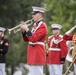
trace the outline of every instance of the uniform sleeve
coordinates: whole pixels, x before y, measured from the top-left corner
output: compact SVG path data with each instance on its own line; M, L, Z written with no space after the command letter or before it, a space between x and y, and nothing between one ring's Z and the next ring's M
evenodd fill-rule
M59 43L59 45L61 49L61 58L66 57L66 56L68 52L68 48L66 44L66 42L67 41L63 40Z
M26 32L22 32L22 36L24 41L27 42L29 41L28 36L27 38Z
M8 52L9 44L8 40L6 38L3 43L2 48L0 51L1 54L6 54Z
M46 25L41 25L38 29L37 31L36 29L36 32L30 36L28 37L29 41L34 42L36 42L43 38L46 34L47 36L47 30L45 26Z
M65 34L64 33L63 39L67 41L68 40L72 40L73 35L69 35L69 36Z

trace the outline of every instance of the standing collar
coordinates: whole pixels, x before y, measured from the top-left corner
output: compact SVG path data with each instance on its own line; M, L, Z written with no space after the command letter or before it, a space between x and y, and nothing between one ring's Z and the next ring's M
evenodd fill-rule
M41 20L36 23L37 25L42 21L44 20Z

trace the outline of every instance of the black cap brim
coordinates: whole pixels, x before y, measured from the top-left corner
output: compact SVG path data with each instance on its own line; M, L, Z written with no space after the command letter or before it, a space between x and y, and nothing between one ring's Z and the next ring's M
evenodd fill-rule
M43 13L38 11L34 11L30 14L34 15L38 13Z

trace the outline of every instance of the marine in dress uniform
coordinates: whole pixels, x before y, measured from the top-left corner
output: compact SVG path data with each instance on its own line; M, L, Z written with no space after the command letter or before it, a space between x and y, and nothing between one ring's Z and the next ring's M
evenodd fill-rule
M8 50L8 45L9 47L8 41L5 37L4 39L4 34L5 28L1 27L0 28L0 75L5 75L5 71L6 59L6 54Z
M67 41L72 41L73 39L74 36L76 38L76 33L71 34L73 33L72 32L76 29L76 25L73 27L64 34L63 39ZM76 59L74 63L74 69L76 75ZM75 45L76 43L76 39L75 40ZM72 42L72 44L73 44L73 43Z
M48 37L48 45L49 49L48 54L47 62L49 69L49 71L50 75L62 75L63 65L65 61L65 58L67 54L68 49L66 43L66 41L64 40L62 35L60 35L60 31L62 27L61 25L57 24L53 24L51 25L52 29L52 33L54 34Z
M46 54L44 44L44 42L48 33L47 25L46 24L43 20L43 18L45 10L44 8L37 7L33 6L32 9L33 9L32 16L34 20L35 23L34 24L31 30L29 30L28 26L27 28L27 23L25 26L24 23L21 23L21 29L23 30L22 35L23 35L23 39L24 41L30 43L28 45L27 58L27 62L30 66L30 70L28 71L30 71L30 75L43 75L43 65L47 64L46 63Z

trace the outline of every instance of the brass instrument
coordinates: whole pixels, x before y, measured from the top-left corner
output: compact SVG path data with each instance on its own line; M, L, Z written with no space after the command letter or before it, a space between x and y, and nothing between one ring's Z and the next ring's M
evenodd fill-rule
M74 48L75 47L70 47L67 55L66 58L67 61L72 62L72 52Z
M69 71L71 67L76 59L76 52L75 52L72 58L72 62L71 63L67 69L64 75L68 75L67 74ZM76 50L76 44L74 47L74 50Z
M69 55L71 51L71 53L72 61L65 73L64 75L68 75L67 74L69 71L74 62L75 62L76 58L76 33L74 36L73 34L73 39L72 39L74 46L74 47L70 50Z
M20 24L10 29L8 29L9 35L11 32L12 30L15 34L16 33L21 30L20 28ZM28 20L24 22L25 25L26 23L28 27L29 26L33 24L33 19L29 20Z

